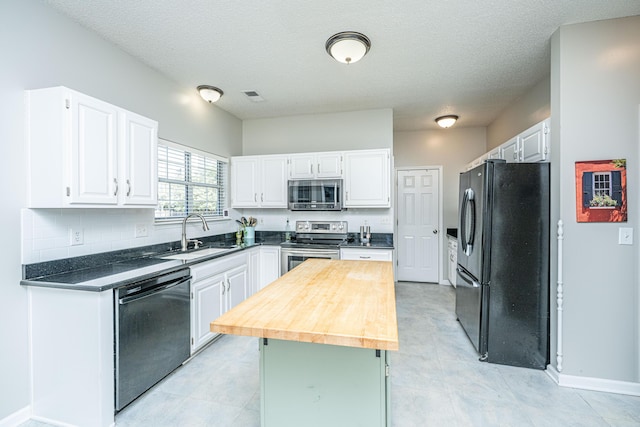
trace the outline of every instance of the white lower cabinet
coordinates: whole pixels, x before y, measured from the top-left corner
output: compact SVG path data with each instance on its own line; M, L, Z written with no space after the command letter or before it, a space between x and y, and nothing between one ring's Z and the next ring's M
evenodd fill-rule
M190 268L192 277L191 290L191 350L192 354L209 342L216 334L211 332L209 326L212 321L241 302L249 296L250 285L247 259L247 253L243 253L198 264Z
M280 269L281 265L280 254L280 246L260 246L260 266L259 270L257 291L262 289L280 277L281 273Z
M456 287L457 271L456 273L457 263L457 239L456 239L448 235L448 280L452 286Z
M393 257L393 249L382 249L362 248L364 249L356 248L340 248L340 260L355 260L378 261L392 261Z

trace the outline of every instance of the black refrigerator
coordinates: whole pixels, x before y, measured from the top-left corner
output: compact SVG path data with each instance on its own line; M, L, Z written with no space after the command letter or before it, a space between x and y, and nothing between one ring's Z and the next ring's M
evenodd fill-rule
M545 369L549 361L549 193L550 168L548 163L507 163L503 160L488 160L483 164L460 175L458 253L456 300L456 316L483 361L507 365L540 369Z

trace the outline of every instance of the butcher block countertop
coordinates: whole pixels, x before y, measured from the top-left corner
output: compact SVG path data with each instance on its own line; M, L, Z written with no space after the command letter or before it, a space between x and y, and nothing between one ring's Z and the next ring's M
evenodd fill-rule
M392 262L309 259L211 323L210 328L212 332L295 341L385 350L398 350L398 334Z

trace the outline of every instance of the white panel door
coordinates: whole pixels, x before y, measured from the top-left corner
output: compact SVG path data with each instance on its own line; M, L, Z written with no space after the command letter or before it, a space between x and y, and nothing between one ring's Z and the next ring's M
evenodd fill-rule
M398 171L398 218L397 241L398 245L397 262L397 280L402 281L409 281L439 283L439 277L439 177L439 171L436 169Z

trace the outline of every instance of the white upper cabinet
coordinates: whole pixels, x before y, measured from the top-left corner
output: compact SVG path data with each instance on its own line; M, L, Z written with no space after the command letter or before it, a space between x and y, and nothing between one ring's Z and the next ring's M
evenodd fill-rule
M501 158L509 162L520 162L520 152L519 141L518 137L514 137L505 143L500 146Z
M293 154L289 156L289 179L295 179L333 178L342 178L342 152L325 152L323 153L315 153Z
M232 157L231 162L231 204L233 208L250 208L254 207L275 208L287 208L287 156L252 156Z
M525 162L538 162L547 160L549 149L549 119L544 121L533 126L522 133L518 137L520 144L520 161Z
M64 87L27 91L27 118L29 207L53 208L58 207L118 207L125 206L140 207L147 206L154 207L157 203L157 122Z
M367 150L349 151L344 153L345 169L344 194L344 207L360 208L369 207L378 208L391 206L390 195L390 169L391 165L389 149L380 149L378 150Z

